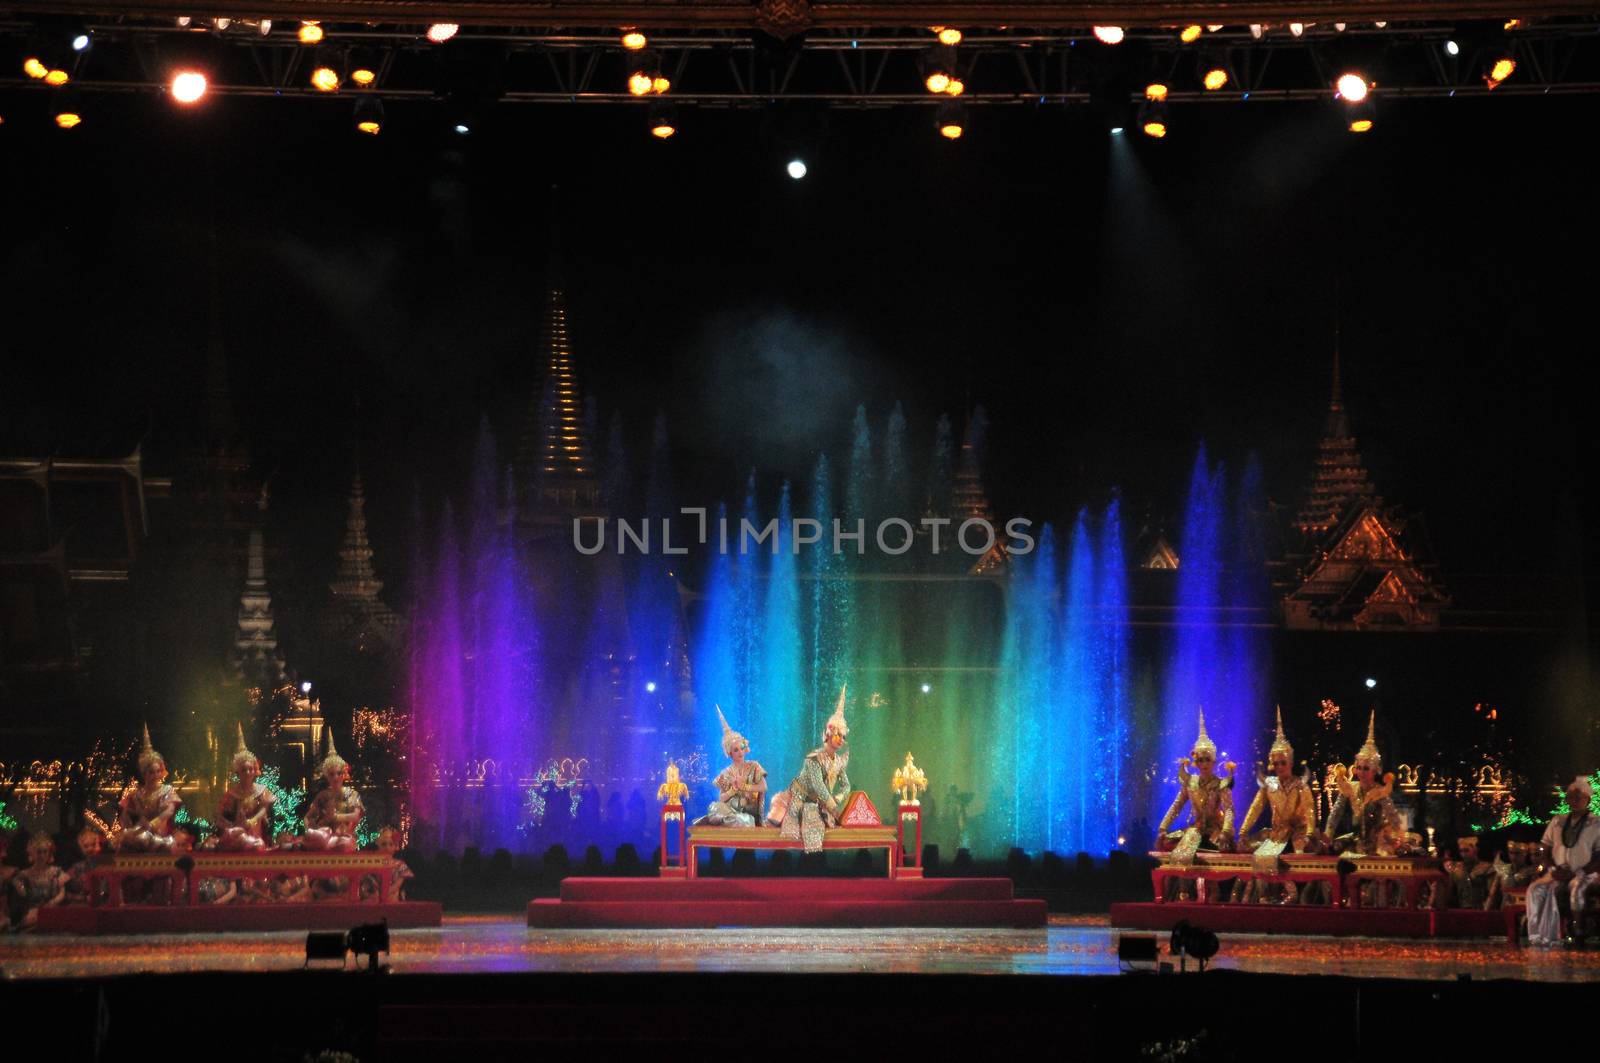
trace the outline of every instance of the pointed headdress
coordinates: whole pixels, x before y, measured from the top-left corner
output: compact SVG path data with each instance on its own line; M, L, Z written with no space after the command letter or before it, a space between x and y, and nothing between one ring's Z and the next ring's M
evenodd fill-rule
M837 733L842 737L848 735L849 731L844 714L847 684L842 686L835 709L826 724L823 736L825 741L831 733Z
M230 763L231 771L237 774L242 764L246 761L253 761L259 766L259 759L247 746L241 722L236 722L236 732L237 736L236 747Z
M147 723L144 723L142 731L142 743L140 752L137 759L137 767L141 781L146 772L157 763L165 765L164 757L157 751L153 747Z
M1198 736L1193 745L1191 755L1196 755L1202 752L1209 752L1214 761L1217 755L1217 749L1214 743L1207 733L1204 719L1203 706L1198 711Z
M742 743L747 751L749 747L749 742L741 733L731 728L721 710L719 705L715 705L716 710L722 729L722 736L721 743L724 754L730 757L735 746Z
M1375 740L1375 709L1369 714L1369 727L1365 741L1358 751L1355 758L1358 763L1364 760L1371 762L1375 770L1381 769L1382 757Z
M1281 715L1281 705L1276 710L1276 732L1274 740L1269 749L1269 756L1274 753L1284 753L1292 764L1294 757L1294 750L1284 732Z
M346 761L337 753L334 740L332 727L326 727L325 732L327 739L327 753L318 767L318 775L324 777L332 770L342 770L348 766Z

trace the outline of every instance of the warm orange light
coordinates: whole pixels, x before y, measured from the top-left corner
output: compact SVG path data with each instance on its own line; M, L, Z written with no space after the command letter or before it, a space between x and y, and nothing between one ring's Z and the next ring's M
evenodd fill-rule
M946 27L948 28L941 28L938 32L938 38L941 44L949 46L953 46L959 44L963 37L962 33L959 29Z
M351 75L351 80L360 86L365 87L374 83L376 77L375 72L367 68L362 67L354 70Z
M365 120L357 123L356 127L359 132L371 135L376 135L380 132L381 126L378 121L370 120Z
M1521 28L1523 24L1521 19L1515 18L1511 18L1506 21L1503 26L1504 31L1509 32Z
M637 71L629 76L628 85L630 93L636 96L642 96L650 93L653 86L653 81L651 77L642 71Z
M306 21L301 24L298 33L298 38L301 43L310 45L319 43L323 40L324 32L317 21Z
M1145 122L1142 127L1142 131L1148 136L1159 139L1165 137L1167 130L1164 121L1153 119Z
M1180 33L1180 40L1184 43L1191 43L1198 39L1203 33L1203 28L1199 25L1190 25L1183 28Z
M648 43L646 36L642 33L635 31L624 33L621 39L621 43L624 48L631 51L637 51L646 47Z
M1364 77L1354 73L1346 73L1338 78L1336 82L1336 88L1339 95L1343 100L1353 103L1359 102L1367 97L1369 86Z
M949 83L946 89L946 94L952 96L958 96L964 93L965 86L963 81L958 78L950 78Z
M452 23L433 23L428 28L426 35L430 41L441 44L451 39L458 33L460 25Z
M1147 100L1158 102L1166 100L1169 90L1168 86L1161 82L1152 82L1146 86L1145 92L1145 96Z
M1227 85L1229 79L1226 71L1218 66L1207 71L1203 78L1204 87L1208 90L1213 91L1219 90Z
M23 64L23 70L31 79L44 79L50 71L37 57L28 57Z
M935 72L928 75L925 80L925 86L930 93L943 94L948 90L951 79L949 75L942 72Z
M657 94L664 94L670 90L671 84L669 79L660 75L658 75L653 78L651 85L651 91Z
M1125 35L1123 28L1115 26L1093 26L1092 31L1094 36L1103 43L1110 45L1118 44L1124 39Z
M204 74L196 71L187 70L178 72L170 82L170 93L176 102L187 105L195 103L205 95L208 87L208 81Z
M1349 130L1354 133L1364 133L1370 131L1373 127L1374 123L1371 119L1363 118L1350 121Z
M68 111L60 113L55 116L55 121L58 126L63 129L71 129L81 124L81 116L77 113Z
M663 120L658 120L651 128L651 132L653 136L664 140L673 136L676 131L674 126ZM569 447L564 449L574 450L579 449L575 447Z
M961 125L951 122L946 122L940 126L939 131L941 135L947 139L954 140L958 139L962 136L964 131Z
M1490 88L1495 87L1509 78L1515 72L1517 64L1513 59L1506 57L1498 60L1494 63L1486 79Z
M331 67L323 66L315 69L311 75L310 82L315 89L322 92L336 92L340 85L340 78L337 72Z
M66 71L59 69L50 69L45 75L44 80L46 84L57 87L67 84L70 79Z

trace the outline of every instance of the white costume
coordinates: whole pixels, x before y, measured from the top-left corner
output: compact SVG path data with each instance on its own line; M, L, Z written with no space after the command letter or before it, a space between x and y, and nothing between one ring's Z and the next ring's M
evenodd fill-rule
M1552 945L1560 943L1560 913L1557 905L1558 891L1567 890L1574 918L1585 909L1587 890L1600 881L1600 873L1583 871L1600 853L1600 818L1588 812L1592 791L1588 779L1579 779L1572 785L1581 792L1582 807L1551 819L1541 842L1551 852L1553 867L1566 867L1574 873L1567 883L1557 882L1550 871L1531 884L1527 892L1527 919L1530 943L1538 945Z

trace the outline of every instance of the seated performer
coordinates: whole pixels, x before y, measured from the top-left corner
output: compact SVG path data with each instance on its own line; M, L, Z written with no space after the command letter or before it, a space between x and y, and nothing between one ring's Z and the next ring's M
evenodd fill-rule
M224 904L234 902L240 895L239 883L235 879L212 877L201 877L198 883L196 901L203 904ZM218 850L223 848L221 835L213 834L202 840L198 846L198 850L209 852Z
M1451 879L1451 907L1487 910L1492 907L1491 901L1496 873L1492 864L1479 858L1478 847L1479 840L1475 835L1457 839L1457 859L1445 861L1444 868Z
M746 759L750 744L744 736L730 727L718 706L717 713L723 730L722 749L732 762L715 777L714 783L718 792L718 799L710 804L707 815L696 822L718 826L752 827L757 825L767 792L766 772L758 762Z
M1520 903L1529 885L1544 873L1545 869L1537 858L1540 847L1538 843L1513 840L1506 842L1505 860L1497 856L1492 865L1495 873L1491 881L1488 907L1499 908L1512 903Z
M1562 908L1568 908L1573 918L1579 918L1588 905L1588 889L1600 880L1600 818L1591 814L1592 785L1586 777L1578 776L1568 786L1566 795L1569 812L1552 817L1541 842L1551 855L1551 870L1530 885L1527 894L1527 917L1530 943L1537 945L1556 945L1563 941Z
M53 839L47 834L39 831L30 838L27 848L29 864L12 877L10 885L19 898L21 910L16 929L27 930L36 925L40 908L57 906L65 902L68 873L54 864L55 846Z
M400 836L398 831L391 827L385 827L379 832L376 842L376 850L390 856L390 879L388 895L382 899L386 903L404 901L404 885L414 876L405 863L392 855L399 849ZM363 877L360 893L363 900L371 899L377 895L381 879L377 874L370 874Z
M774 797L767 821L780 826L782 837L801 842L807 853L821 851L824 828L835 826L840 803L850 795L850 787L846 770L849 754L844 744L849 731L844 718L845 690L843 686L836 707L825 728L822 746L806 755L800 772L786 790Z
M1240 848L1254 853L1256 863L1265 871L1277 871L1278 857L1291 848L1296 854L1316 850L1311 835L1311 820L1314 806L1311 791L1305 776L1296 776L1293 772L1294 751L1283 731L1280 708L1277 715L1276 736L1269 749L1266 775L1258 769L1258 789L1240 827ZM1267 808L1271 809L1271 826L1251 836L1251 829ZM1285 897L1285 903L1295 903L1298 895L1291 889Z
M103 839L99 831L92 827L86 827L79 831L76 838L81 858L68 869L67 895L64 903L70 905L102 903L108 895L108 885L103 879L95 889L95 897L90 894L90 873L96 860L103 851Z
M349 767L346 761L337 754L331 728L328 732L328 753L319 768L319 773L326 785L314 798L304 820L307 829L301 846L309 851L354 852L357 847L355 831L365 812L357 790L348 786Z
M1189 755L1178 762L1179 791L1158 827L1157 847L1170 853L1169 862L1176 864L1192 864L1197 850L1230 851L1234 849L1234 810L1232 794L1236 766L1232 761L1226 764L1227 778L1219 778L1215 773L1217 749L1206 732L1203 708L1199 713L1199 734ZM1182 831L1168 831L1185 803L1190 805L1190 825ZM1188 899L1188 884L1181 883L1179 899ZM1188 769L1192 764L1197 771L1191 773Z
M1324 830L1335 852L1355 856L1392 856L1410 851L1399 813L1391 798L1394 782L1393 773L1382 774L1382 758L1375 741L1375 709L1369 717L1368 735L1356 755L1354 764L1356 781L1352 783L1343 764L1334 764L1333 771L1335 784L1341 794L1330 809ZM1334 833L1346 812L1349 812L1349 831L1338 835Z
M237 745L231 764L234 780L225 789L218 804L218 848L233 851L245 850L260 851L269 847L265 837L270 819L275 796L266 786L256 781L260 773L260 761L246 746L242 727L241 723L237 727Z
M173 788L165 782L168 773L163 756L152 748L148 727L144 727L142 749L137 762L139 785L129 787L121 799L118 820L120 831L119 850L131 852L152 852L171 851L173 844L173 825L181 800Z

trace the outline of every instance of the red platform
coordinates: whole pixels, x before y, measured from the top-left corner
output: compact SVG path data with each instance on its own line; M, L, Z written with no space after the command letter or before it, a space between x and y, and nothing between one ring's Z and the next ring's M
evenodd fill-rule
M442 906L436 902L356 903L326 901L303 903L152 906L146 905L106 906L59 906L39 909L38 930L87 934L310 930L347 930L355 926L387 920L390 929L438 927L442 924Z
M570 878L563 880L559 899L537 899L528 904L528 926L543 928L710 928L730 926L759 927L982 927L1029 928L1046 926L1047 913L1044 901L1015 899L1010 880L969 878L896 880L807 878L735 879Z
M1168 932L1180 920L1218 932L1421 938L1499 936L1509 933L1506 912L1468 909L1401 909L1343 908L1314 905L1207 904L1175 902L1162 903L1116 903L1111 906L1110 923L1116 927Z

